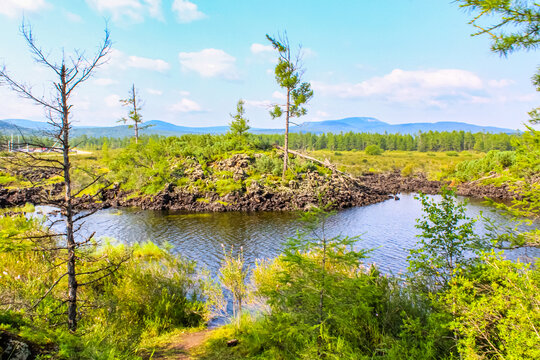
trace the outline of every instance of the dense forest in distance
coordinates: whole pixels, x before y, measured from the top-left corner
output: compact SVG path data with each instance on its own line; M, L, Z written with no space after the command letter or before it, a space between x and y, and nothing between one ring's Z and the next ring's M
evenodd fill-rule
M385 151L397 150L402 151L476 151L486 152L492 150L498 150L505 151L513 149L513 139L519 138L519 134L493 133L474 133L461 131L445 132L436 132L431 131L414 135L363 133L355 133L351 132L336 134L328 133L324 134L300 133L289 133L289 147L293 149L345 151L363 150L370 145L376 145ZM123 148L128 146L133 138L88 137L84 135L74 139L74 143L80 148L88 150L100 150L106 142L110 148ZM282 146L284 141L283 136L278 134L270 135L251 135L253 139L264 147L270 147L276 144ZM220 135L199 135L189 134L180 137L186 139L193 137L214 137L219 140ZM152 135L148 137L158 139L160 135ZM7 136L3 137L2 143L7 142Z

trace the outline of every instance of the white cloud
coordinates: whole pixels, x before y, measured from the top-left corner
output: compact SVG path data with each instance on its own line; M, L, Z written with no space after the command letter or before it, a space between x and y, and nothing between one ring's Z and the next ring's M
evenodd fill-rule
M80 15L64 10L64 14L68 21L75 23L82 23L83 21L82 17Z
M105 97L104 101L107 106L112 108L121 106L120 105L120 101L121 97L119 95L115 94L108 95L110 96Z
M165 61L161 59L154 59L142 57L134 56L129 56L121 51L116 49L112 49L109 55L109 59L105 68L115 68L119 69L134 68L149 70L153 71L164 72L168 71L170 68L170 64Z
M509 79L503 79L499 80L490 80L488 83L489 86L495 88L503 88L508 86L514 83L514 81Z
M532 93L521 95L516 95L513 100L520 102L538 102L540 99L540 95L536 92L537 93Z
M9 17L14 18L20 15L24 12L32 12L37 11L44 8L49 5L43 0L1 0L0 9L0 13Z
M191 96L189 95L192 94L188 91L179 91L179 94L183 97Z
M31 12L40 10L50 5L46 3L45 0L2 0L2 2L0 5L0 14L2 14L12 18L16 17L20 15L24 12Z
M245 103L247 107L260 108L265 109L269 109L271 106L272 108L272 102L268 100L245 100Z
M150 15L152 17L160 19L162 18L161 0L86 0L88 4L99 12L111 15L113 20L117 21L126 19L137 22L143 21L146 14Z
M286 100L286 95L281 92L277 91L274 91L272 95L273 98L275 99L282 100Z
M27 119L44 120L44 112L42 107L29 100L20 97L16 95L6 87L0 86L0 97L2 100L2 106L0 106L0 119L9 118L16 118Z
M485 90L484 82L475 74L466 70L452 69L409 71L397 69L382 77L375 77L359 83L353 84L348 83L342 84L329 84L313 81L312 84L315 91L321 93L342 98L374 98L389 102L422 104L432 106L445 107L450 102L460 101L471 102L480 102L484 96L479 96L478 92Z
M170 65L166 61L159 59L153 59L141 57L133 56L129 56L128 59L127 66L130 67L143 69L161 72L164 72L170 69Z
M209 48L198 52L183 52L179 53L179 58L183 71L194 71L203 77L209 78L214 77L218 77L230 80L235 80L239 78L238 72L235 67L236 58L228 54L222 50Z
M199 104L192 100L186 98L182 98L178 103L173 104L170 108L171 111L184 113L197 112L203 111L202 110L202 108Z
M172 9L176 14L179 22L183 23L187 23L205 18L206 16L205 14L198 10L198 6L190 1L184 0L175 0L172 5Z
M275 50L274 49L271 45L265 45L257 43L253 43L250 48L250 49L253 54L270 53L274 53Z
M118 81L108 78L97 78L93 81L96 85L101 86L107 86L112 85L118 83Z
M163 94L163 91L155 89L149 88L147 90L148 93L153 95L157 95L159 96Z

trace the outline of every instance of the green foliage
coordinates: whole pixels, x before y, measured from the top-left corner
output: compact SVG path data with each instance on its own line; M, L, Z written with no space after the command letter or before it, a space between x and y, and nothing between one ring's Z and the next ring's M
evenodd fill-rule
M103 162L106 164L110 161L109 146L109 145L108 141L105 141L102 146L101 157Z
M91 318L103 319L100 324L87 324L88 328L101 332L106 332L120 341L118 345L121 350L129 351L131 344L137 344L143 336L155 336L178 327L189 327L198 326L206 319L207 311L203 301L202 284L197 278L195 263L171 254L167 247L161 248L152 243L148 242L128 249L131 253L131 259L118 270L100 282L91 283L86 295L93 300L96 309ZM122 246L116 247L109 245L99 250L105 258L111 260L122 255L126 250Z
M484 158L459 164L455 175L458 179L469 181L480 179L487 181L503 181L516 195L510 204L492 202L492 204L508 216L513 219L513 226L494 226L488 223L489 239L496 247L503 248L528 247L540 247L540 230L533 227L526 230L517 228L523 223L530 225L536 220L540 219L540 185L537 180L540 173L540 132L528 126L528 131L514 141L515 152L489 152Z
M0 185L8 185L18 180L17 179L17 178L8 174L6 174L2 172L0 172Z
M231 193L236 192L242 191L243 187L242 182L239 182L229 178L230 179L219 179L215 181L215 191L221 196Z
M515 263L493 254L483 256L483 262L470 272L456 277L452 280L450 288L444 298L445 303L457 315L451 326L459 335L458 346L463 359L536 359L540 358L540 337L538 330L540 323L540 271L535 267L527 266L521 263Z
M303 70L298 59L293 59L288 39L286 35L281 39L276 39L266 35L267 38L279 54L278 59L278 63L275 68L275 75L276 81L280 87L286 89L287 93L287 103L285 109L280 105L275 105L273 110L270 113L273 118L278 118L282 116L284 109L286 114L287 120L291 117L299 117L306 114L307 110L304 106L313 96L313 91L310 84L306 82L302 82L302 78Z
M244 137L247 135L247 131L251 128L248 124L249 120L244 117L245 113L245 107L244 109L245 101L240 99L237 104L237 111L235 115L230 115L233 120L230 124L229 134L232 136Z
M10 215L0 216L1 244L5 245L0 253L0 268L4 270L0 275L0 328L5 328L26 338L44 343L56 343L60 346L59 359L94 359L135 358L141 341L177 327L197 326L207 319L208 312L202 292L204 285L196 273L195 264L172 254L167 247L160 248L150 243L128 247L120 245L90 246L83 255L85 261L78 261L78 272L88 274L86 278L80 278L79 300L85 305L80 308L84 313L79 323L80 331L77 337L65 332L62 320L57 314L65 311L64 297L67 281L62 276L63 250L43 251L43 248L54 249L56 241L53 235L48 236L39 219L25 217L22 211L11 208ZM118 269L110 264L123 263ZM56 287L51 286L59 279ZM107 271L96 272L99 268Z
M414 165L412 164L407 164L401 171L401 176L406 177L407 177L411 176L414 172Z
M291 149L344 151L363 150L369 145L375 144L385 151L416 151L425 152L432 151L439 152L454 151L458 152L467 151L479 151L486 152L492 150L498 150L505 151L513 149L513 140L520 137L520 134L492 133L473 133L461 131L444 132L430 131L417 134L392 134L358 133L349 132L336 134L289 133L289 144ZM275 144L284 145L283 135L275 134L254 135L246 133L243 138L229 136L225 138L221 135L184 135L180 137L187 147L191 147L191 143L196 143L205 147L213 147L218 143L222 149L224 142L229 143L228 147L249 148L264 150L271 148ZM84 135L73 139L80 147L90 150L101 149L104 143L108 143L110 149L126 148L130 143L130 138L92 138ZM145 141L149 139L160 140L163 136L153 135L151 136L141 136L140 140ZM200 140L210 138L214 141Z
M368 155L381 155L382 153L382 149L376 145L370 145L365 148L365 153Z
M278 177L282 172L283 166L283 162L278 159L278 158L266 155L264 154L256 158L254 167L256 172L263 174L272 174Z
M129 108L128 117L124 118L118 121L125 123L129 121L133 123L128 126L135 129L134 138L135 136L135 142L137 143L139 139L139 130L146 128L151 125L143 126L139 125L143 122L142 116L140 112L141 108L141 100L136 89L134 83L131 89L130 88L129 98L120 100L121 104Z
M473 231L473 225L475 221L467 217L465 213L466 205L462 202L458 202L454 191L443 187L440 203L421 193L417 198L421 201L424 214L423 218L418 220L416 227L422 230L422 234L418 236L420 240L417 248L411 250L409 258L409 271L422 281L430 292L437 292L446 288L449 282L463 266L475 259L470 257L478 253L479 244Z
M521 49L530 50L534 50L540 46L540 35L538 29L540 26L540 4L527 1L498 0L457 0L461 7L472 10L478 14L469 22L479 30L474 35L488 34L492 40L492 51L505 55ZM481 25L480 22L483 18L495 19L495 24L491 25Z
M242 312L242 307L245 302L248 295L247 287L246 283L247 283L248 272L244 262L243 248L240 248L240 252L236 258L233 254L233 247L229 253L225 249L224 245L222 244L224 257L219 272L219 280L224 288L228 290L232 294L233 302L233 316L238 325Z
M480 178L492 172L502 173L507 169L514 165L516 161L516 152L512 151L500 151L492 150L486 154L483 158L479 159L461 162L457 166L454 176L460 180L465 181L472 181Z

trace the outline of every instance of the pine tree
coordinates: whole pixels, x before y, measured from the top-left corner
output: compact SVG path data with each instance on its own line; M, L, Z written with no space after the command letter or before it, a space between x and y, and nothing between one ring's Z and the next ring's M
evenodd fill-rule
M291 118L303 116L307 113L307 109L303 106L308 103L313 96L313 91L310 84L306 82L302 82L302 78L304 70L301 63L301 54L300 50L296 56L292 56L288 36L285 34L278 39L273 38L266 34L267 38L278 52L278 63L275 68L275 77L278 85L286 90L286 103L282 105L275 105L270 114L273 119L278 118L285 114L284 161L283 172L282 177L285 178L288 164L289 134L289 124Z

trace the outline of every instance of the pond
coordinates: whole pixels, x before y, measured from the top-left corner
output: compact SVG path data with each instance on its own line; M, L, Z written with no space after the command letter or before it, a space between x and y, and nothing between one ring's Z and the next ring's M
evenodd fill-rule
M87 234L95 233L96 238L112 238L124 243L140 243L148 240L158 244L169 243L175 252L195 261L215 274L219 268L223 255L223 244L227 250L233 246L236 252L242 247L248 265L252 266L257 259L273 258L281 252L288 237L294 236L302 226L297 213L286 212L228 213L182 213L167 211L155 211L135 209L110 209L101 210L85 219L82 233ZM414 198L416 194L401 194L399 201L391 200L368 206L342 210L328 219L326 226L326 235L360 236L357 247L373 249L367 262L377 264L383 272L398 274L406 269L408 252L416 243L419 230L415 228L416 219L422 217L422 210L420 202ZM502 215L480 201L470 201L467 212L470 217L476 217L482 212L497 224L502 225L508 224L508 220ZM510 252L508 256L512 258L540 256L540 251L530 249ZM478 222L477 231L483 233L483 226Z

